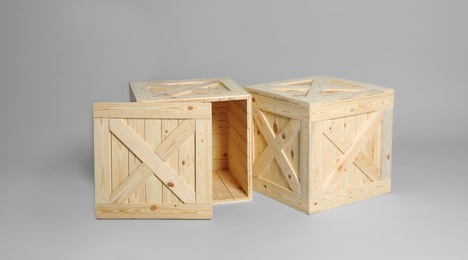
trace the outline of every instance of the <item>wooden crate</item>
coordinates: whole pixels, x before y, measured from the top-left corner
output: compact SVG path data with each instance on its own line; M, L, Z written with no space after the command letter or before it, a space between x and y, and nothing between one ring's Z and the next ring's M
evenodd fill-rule
M248 86L244 88L252 94L253 130L253 178L254 190L303 212L310 214L386 193L390 191L391 183L391 165L392 127L394 90L363 83L326 76L319 76Z
M97 218L159 218L182 219L210 219L212 215L211 153L207 153L211 147L211 104L203 103L173 103L169 104L127 103L94 103L93 108L94 119L95 169L95 205Z
M212 146L205 151L212 153L212 166L210 172L213 184L212 197L213 204L247 201L251 200L252 194L251 129L251 103L250 94L231 79L225 78L214 78L210 79L203 79L168 81L136 82L130 83L131 100L140 103L158 104L172 102L197 102L210 103L212 107Z

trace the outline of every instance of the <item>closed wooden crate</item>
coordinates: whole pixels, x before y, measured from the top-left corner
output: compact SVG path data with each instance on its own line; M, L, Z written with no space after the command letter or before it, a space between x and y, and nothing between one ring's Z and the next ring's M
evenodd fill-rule
M254 190L303 212L310 214L390 192L391 184L391 165L392 127L394 90L363 83L326 76L318 76L306 78L247 86L244 88L252 94L253 126L253 178Z

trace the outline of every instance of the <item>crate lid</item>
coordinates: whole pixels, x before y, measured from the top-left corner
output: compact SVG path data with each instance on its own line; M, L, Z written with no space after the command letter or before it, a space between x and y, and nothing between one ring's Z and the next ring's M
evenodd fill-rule
M377 95L386 94L393 94L393 89L378 86L354 81L350 80L327 76L315 76L303 78L267 83L245 86L250 93L259 95L298 105L309 107L355 99Z
M168 80L161 81L139 82L130 82L132 101L142 102L161 101L198 101L209 102L244 99L250 96L244 89L230 78L209 78L207 79Z

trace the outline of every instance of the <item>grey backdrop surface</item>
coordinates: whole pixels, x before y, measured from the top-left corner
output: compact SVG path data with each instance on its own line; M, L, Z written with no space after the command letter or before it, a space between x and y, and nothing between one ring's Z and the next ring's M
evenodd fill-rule
M468 117L467 86L468 50L468 3L464 1L10 1L0 0L0 206L0 259L153 259L163 257L201 259L314 259L360 258L365 259L466 259L468 255L468 190ZM253 202L215 207L213 221L96 221L93 214L92 101L127 101L129 81L229 76L242 85L322 74L336 76L391 87L396 91L394 133L393 191L387 195L310 216L305 215L256 193Z

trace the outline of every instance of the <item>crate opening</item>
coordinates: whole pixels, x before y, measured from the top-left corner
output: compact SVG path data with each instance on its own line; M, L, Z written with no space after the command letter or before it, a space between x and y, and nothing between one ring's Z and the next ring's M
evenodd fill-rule
M213 162L213 203L225 203L246 200L248 200L248 155L247 145L248 135L248 131L247 100L239 100L235 101L221 101L212 103L212 116L213 152L212 156Z

